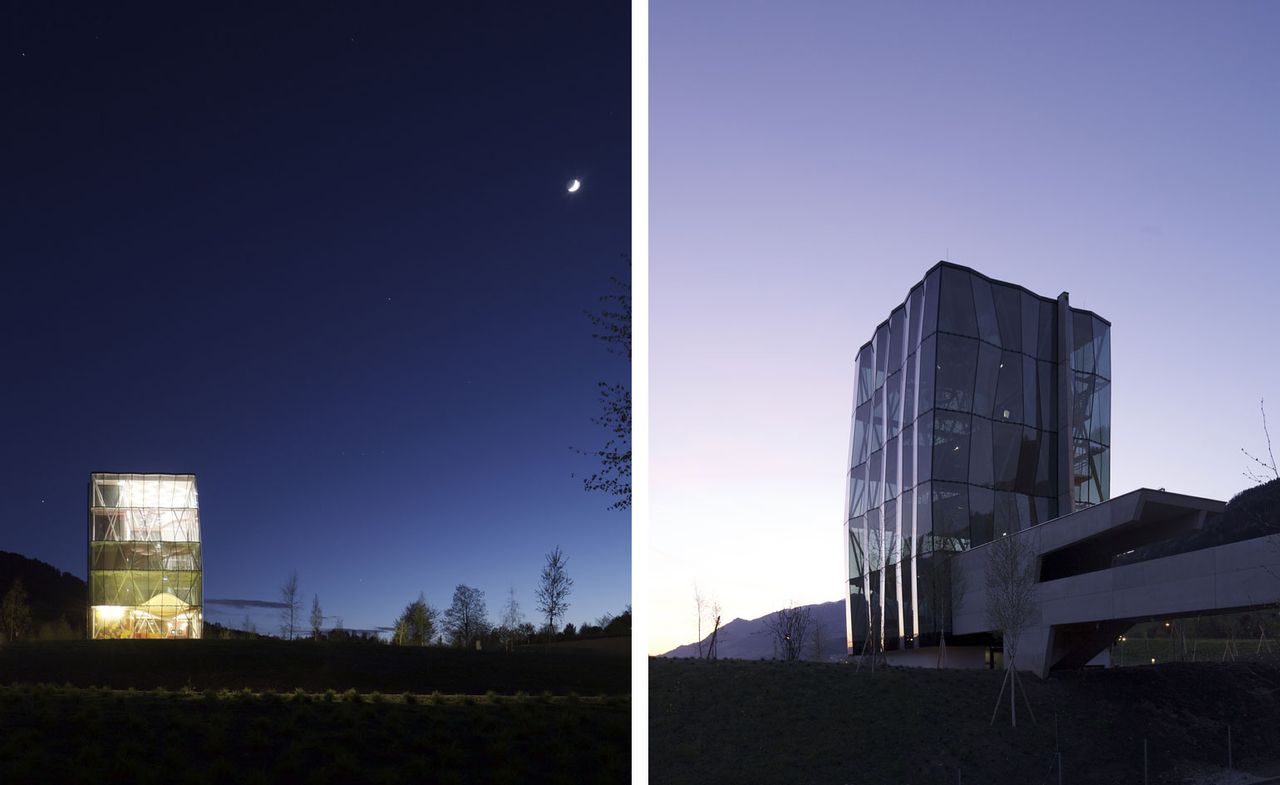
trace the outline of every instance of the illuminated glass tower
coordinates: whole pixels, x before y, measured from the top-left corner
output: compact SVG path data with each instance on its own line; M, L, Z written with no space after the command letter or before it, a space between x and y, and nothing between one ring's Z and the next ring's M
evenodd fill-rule
M194 475L93 473L89 484L90 528L89 561L90 590L88 630L91 638L200 638L202 626L202 570L197 492Z
M1090 312L1070 307L1066 292L1054 300L944 261L933 267L858 351L846 508L848 576L847 633L851 651L912 649L938 645L944 634L950 644L953 588L949 556L1109 498L1110 323Z

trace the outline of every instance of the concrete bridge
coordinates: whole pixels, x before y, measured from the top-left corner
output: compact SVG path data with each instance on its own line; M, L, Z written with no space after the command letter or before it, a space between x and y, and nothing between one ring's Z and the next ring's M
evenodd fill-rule
M1261 608L1280 603L1280 533L1115 566L1118 557L1133 556L1140 548L1201 530L1224 510L1224 502L1148 489L1141 489L1011 535L1023 539L1037 559L1039 619L1021 635L1018 647L1018 667L1045 677L1052 668L1080 667L1108 648L1123 632L1137 622ZM956 585L964 588L954 599L953 629L955 635L989 632L985 575L991 548L990 543L955 555Z

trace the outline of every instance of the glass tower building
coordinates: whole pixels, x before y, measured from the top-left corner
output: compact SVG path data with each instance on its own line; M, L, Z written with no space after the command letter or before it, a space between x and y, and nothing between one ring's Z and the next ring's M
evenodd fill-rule
M198 504L195 475L93 473L89 485L89 636L94 639L115 638L201 638L202 625L202 569Z
M933 267L858 351L846 507L848 585L847 632L850 652L914 649L938 645L944 634L950 646L953 589L949 555L1102 501L1109 497L1110 323L1090 312L1070 307L1066 292L1054 300L942 261Z

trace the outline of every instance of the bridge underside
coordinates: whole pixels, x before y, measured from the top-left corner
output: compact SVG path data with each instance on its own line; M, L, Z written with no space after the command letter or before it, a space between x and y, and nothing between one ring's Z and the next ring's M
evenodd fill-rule
M1163 556L1142 552L1145 544L1201 531L1207 517L1222 509L1222 502L1144 489L1013 535L1025 539L1038 564L1040 581L1035 588L1037 620L1019 636L1017 666L1045 677L1052 669L1080 668L1111 645L1135 623L1264 608L1280 602L1280 534L1270 534ZM954 629L957 634L987 633L985 573L990 546L981 546L955 556L956 568L964 574L963 585L973 587L955 600Z

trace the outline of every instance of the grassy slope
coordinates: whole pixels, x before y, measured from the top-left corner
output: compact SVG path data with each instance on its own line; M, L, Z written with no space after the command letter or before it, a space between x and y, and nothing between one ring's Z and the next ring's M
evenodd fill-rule
M630 768L629 698L473 697L384 698L380 696L172 692L141 692L24 685L0 688L0 782L266 783L271 782L331 783L470 782L517 783L627 782Z
M563 654L552 652L479 652L434 648L395 647L385 645L266 640L20 642L0 648L0 683L48 683L145 689L156 687L206 689L239 688L290 690L300 687L312 691L355 689L361 691L478 694L494 691L500 694L529 693L628 694L630 690L630 659L606 652Z
M955 783L960 768L965 783L1043 783L1054 755L1054 715L1058 717L1065 783L1142 782L1142 738L1148 738L1153 782L1174 782L1191 761L1226 765L1226 720L1231 719L1236 765L1275 760L1280 754L1280 667L1263 664L1179 664L1063 674L1042 682L1027 674L1022 680L1040 723L1031 725L1020 701L1018 729L1008 727L1007 694L995 726L988 725L1003 674L997 672L906 669L855 672L852 665L732 661L654 660L650 662L650 774L654 783Z

